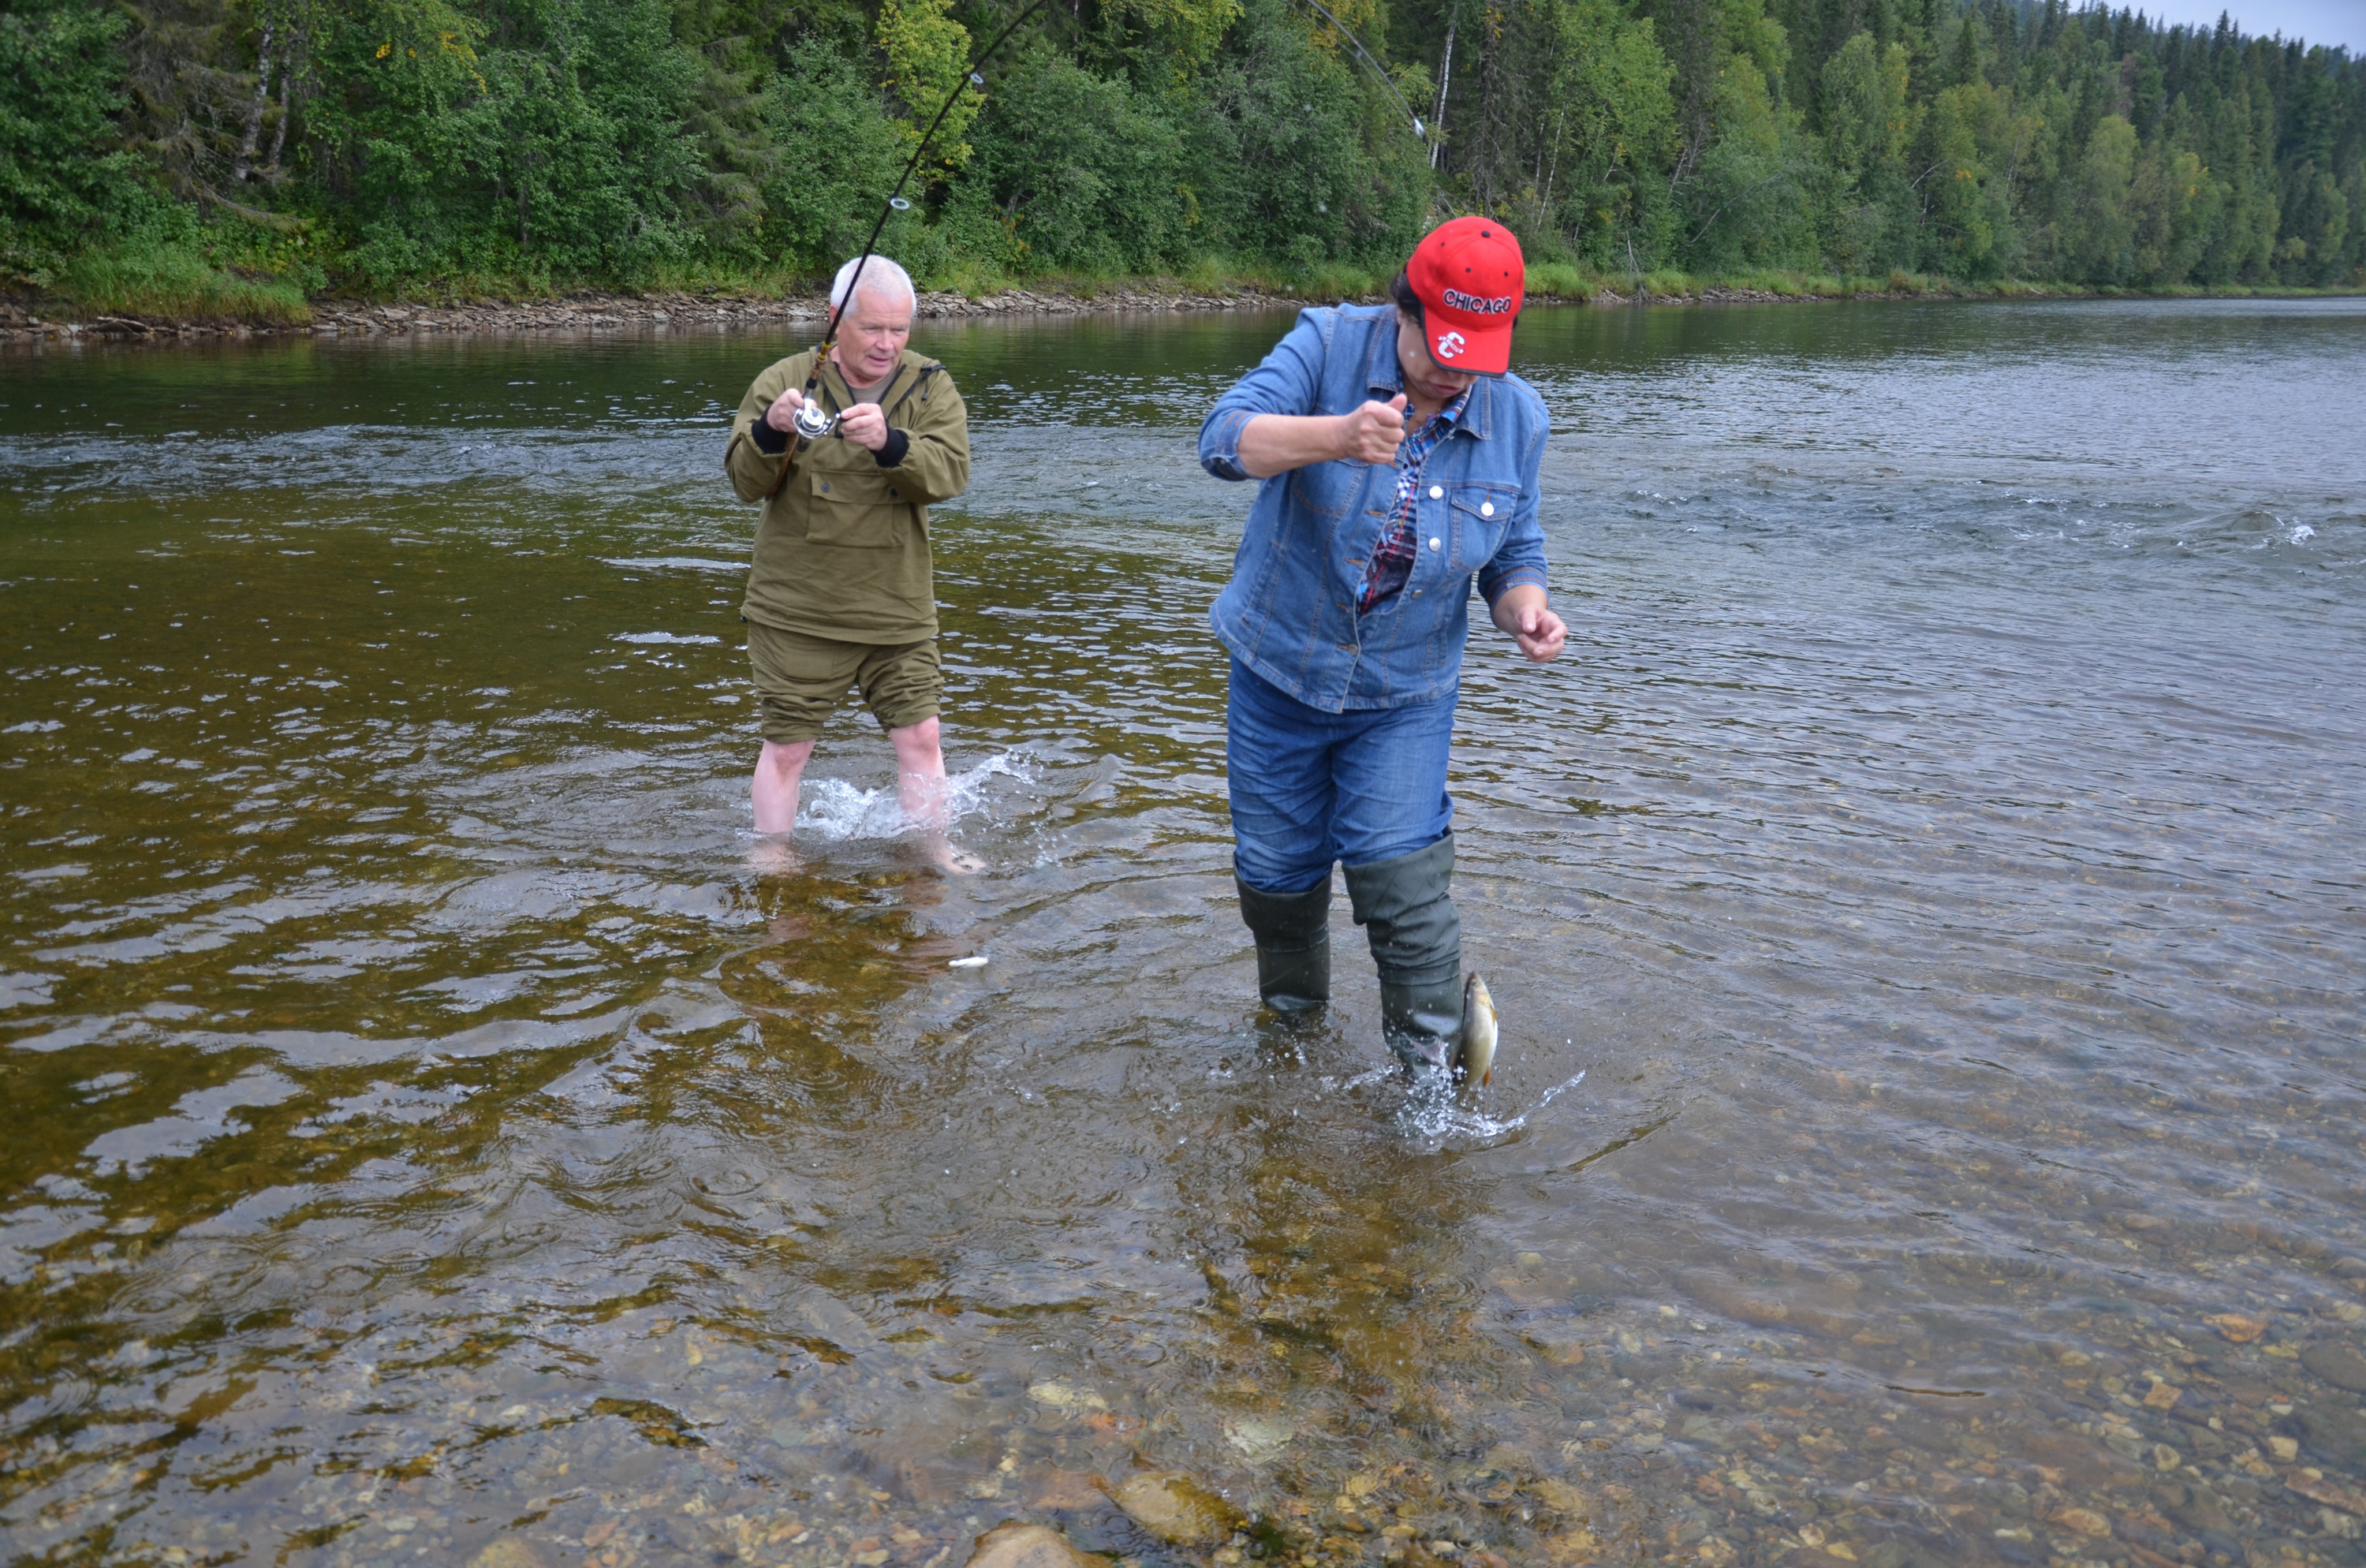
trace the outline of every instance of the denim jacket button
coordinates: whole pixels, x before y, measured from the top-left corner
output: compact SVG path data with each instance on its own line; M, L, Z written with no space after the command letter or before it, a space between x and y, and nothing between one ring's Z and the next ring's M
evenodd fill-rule
M1481 504L1480 513L1482 516L1491 518L1494 513L1495 509L1492 502L1485 502Z
M1444 493L1442 486L1433 485L1428 491L1429 497L1434 500L1442 499Z
M1438 551L1441 547L1441 541L1439 537L1434 536L1428 540L1429 548L1433 551Z

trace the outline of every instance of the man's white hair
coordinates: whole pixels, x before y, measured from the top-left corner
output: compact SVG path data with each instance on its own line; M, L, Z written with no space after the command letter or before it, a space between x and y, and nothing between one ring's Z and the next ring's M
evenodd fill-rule
M858 266L862 288L884 299L917 302L917 292L910 276L897 262L874 254L866 260L861 257L846 262L837 273L829 296L832 310L852 309L847 298L849 289L855 284Z

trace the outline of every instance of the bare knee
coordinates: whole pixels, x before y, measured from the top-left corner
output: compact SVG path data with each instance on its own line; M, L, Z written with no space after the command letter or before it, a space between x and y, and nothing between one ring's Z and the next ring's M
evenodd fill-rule
M780 743L767 740L762 744L758 764L759 771L784 777L800 771L809 757L815 742Z
M916 724L889 730L889 737L903 772L940 774L943 772L939 718L933 716Z

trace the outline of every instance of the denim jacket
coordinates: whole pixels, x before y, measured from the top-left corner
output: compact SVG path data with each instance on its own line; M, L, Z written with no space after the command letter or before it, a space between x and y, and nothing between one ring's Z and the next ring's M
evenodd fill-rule
M1405 588L1359 617L1356 606L1369 560L1383 536L1395 496L1395 468L1335 459L1265 479L1250 513L1230 581L1210 611L1211 625L1228 649L1261 677L1304 704L1327 711L1398 706L1453 695L1458 689L1472 577L1491 605L1509 586L1547 581L1538 508L1539 467L1549 427L1541 399L1527 383L1510 375L1478 380L1461 419L1428 457L1415 498L1417 558ZM1351 412L1369 397L1385 401L1402 389L1394 306L1310 308L1262 364L1223 394L1203 423L1199 452L1203 468L1222 479L1248 479L1238 459L1242 429L1257 414L1326 415Z

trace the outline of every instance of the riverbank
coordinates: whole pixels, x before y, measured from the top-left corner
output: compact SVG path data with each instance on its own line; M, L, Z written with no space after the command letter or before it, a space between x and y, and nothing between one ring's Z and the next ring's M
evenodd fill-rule
M65 306L0 300L0 341L72 340L84 337L135 340L208 339L298 335L383 336L642 330L728 332L823 320L828 307L821 294L766 298L678 293L635 295L587 292L562 297L513 300L479 300L445 304L326 299L311 302L309 321L272 321L100 314L77 317ZM1008 288L976 297L952 291L924 291L918 311L924 318L1140 312L1167 313L1288 308L1303 299L1246 287L1211 290L1121 286L1092 290Z
M0 299L0 343L200 340L296 335L377 336L524 333L638 330L729 332L823 319L827 305L821 295L584 291L562 296L434 302L325 298L310 300L299 318L270 320L87 311L64 299ZM1528 303L1619 306L1788 304L1952 299L2231 298L2346 296L2360 290L2267 288L2144 291L2010 280L1976 284L1898 274L1878 280L1776 275L1726 281L1664 273L1615 282L1549 266L1540 267ZM924 290L918 305L921 318L1195 312L1293 309L1313 300L1380 299L1377 282L1367 276L1339 276L1301 289L1247 280L1208 287L1152 278L1107 283L1056 280L974 294L956 290Z

